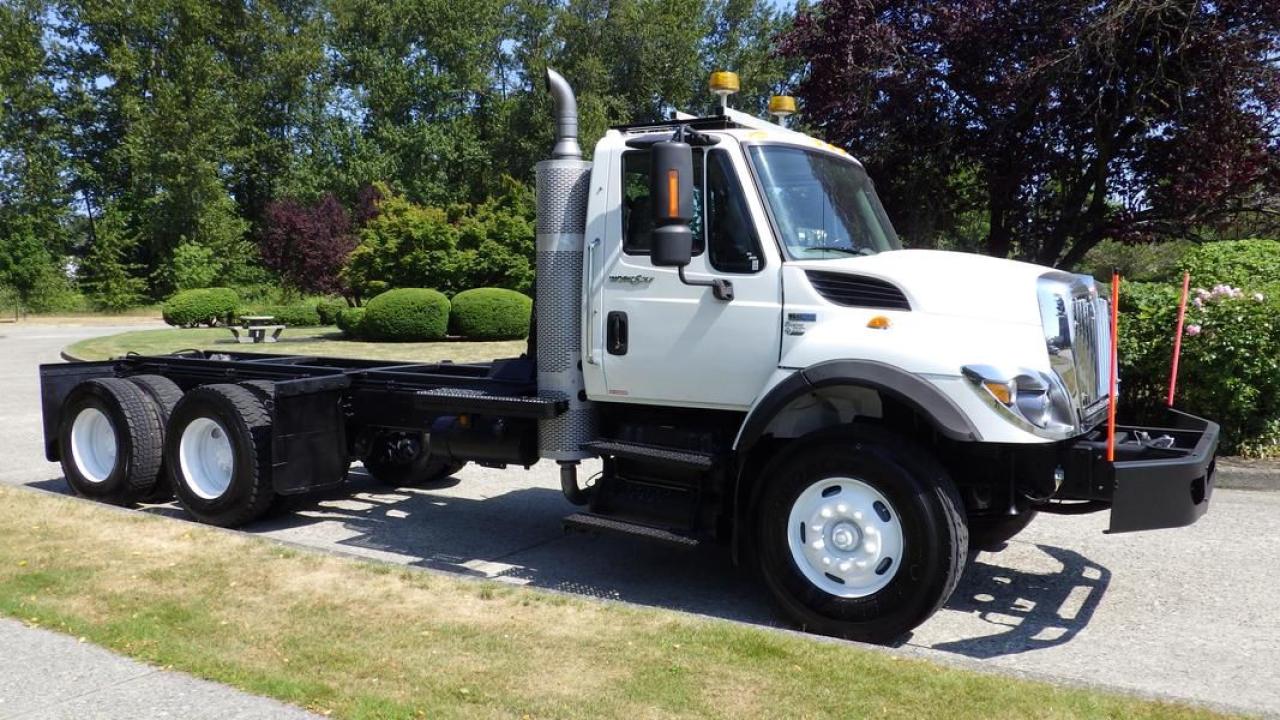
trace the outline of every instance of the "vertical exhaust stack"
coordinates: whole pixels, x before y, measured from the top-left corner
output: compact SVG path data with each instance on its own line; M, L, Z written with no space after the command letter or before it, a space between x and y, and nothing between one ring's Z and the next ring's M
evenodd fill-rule
M582 160L577 135L577 102L571 87L562 76L548 67L546 81L555 106L556 139L551 158L536 164L536 284L535 301L537 382L539 395L566 399L570 403L567 412L554 419L539 422L539 451L542 458L571 462L594 455L581 449L582 444L595 438L596 412L586 398L581 367L582 293L584 241L591 163Z

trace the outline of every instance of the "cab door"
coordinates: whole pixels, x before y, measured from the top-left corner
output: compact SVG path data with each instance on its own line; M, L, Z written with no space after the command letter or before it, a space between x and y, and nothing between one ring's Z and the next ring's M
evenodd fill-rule
M619 207L605 230L601 302L596 315L599 340L593 357L603 366L605 393L599 400L727 409L748 409L778 363L781 339L780 258L761 230L768 227L758 196L751 188L744 160L734 143L722 141L717 147L694 149L695 194L694 255L685 272L690 279L723 279L732 282L734 297L730 302L717 299L709 287L685 285L674 268L653 266L648 257L652 221L649 200L649 152L638 148L624 151L611 179L611 207Z

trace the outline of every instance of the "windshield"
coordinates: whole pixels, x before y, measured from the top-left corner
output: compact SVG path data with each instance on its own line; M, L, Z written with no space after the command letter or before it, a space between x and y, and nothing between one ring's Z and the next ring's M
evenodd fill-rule
M754 145L748 150L787 253L793 259L827 259L872 254L902 248L865 171L856 163L827 153L780 145Z

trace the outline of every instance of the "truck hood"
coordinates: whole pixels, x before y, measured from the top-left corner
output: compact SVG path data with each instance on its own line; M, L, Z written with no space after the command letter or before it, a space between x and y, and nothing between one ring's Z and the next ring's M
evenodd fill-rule
M902 290L915 310L937 314L981 318L1016 323L1041 324L1036 291L1036 280L1051 269L1043 266L969 253L929 250L897 250L866 256L813 261L799 261L794 264L804 269L846 273L874 277L894 284Z

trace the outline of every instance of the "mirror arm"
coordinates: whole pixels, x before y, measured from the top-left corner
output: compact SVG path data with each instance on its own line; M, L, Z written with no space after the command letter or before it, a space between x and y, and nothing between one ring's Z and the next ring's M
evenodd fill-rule
M695 286L708 287L712 288L713 294L716 299L727 302L734 300L734 292L732 282L728 280L718 278L709 280L690 280L685 275L685 266L679 266L678 271L678 276L682 283L689 286Z

